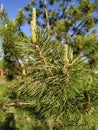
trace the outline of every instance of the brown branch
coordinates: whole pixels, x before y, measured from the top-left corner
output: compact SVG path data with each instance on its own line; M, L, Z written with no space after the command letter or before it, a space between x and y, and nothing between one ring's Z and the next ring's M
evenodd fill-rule
M44 63L46 67L47 71L47 73L51 76L53 76L53 72L52 71L45 58L41 51L40 47L38 46L37 42L34 42L34 44L38 53L39 53L40 57Z
M61 17L66 18L64 16L69 10L72 5L74 6L76 3L77 2L72 3L68 8L68 0L65 7L65 10L64 8L63 12L60 18L63 18Z
M46 19L46 28L47 26L48 37L50 37L50 30L49 21L48 10L46 0L44 0L44 8Z
M75 35L79 28L82 24L82 22L78 23L80 24L75 28L75 30L71 36L72 37Z
M12 103L5 104L2 106L11 106L18 107L31 105L33 104L29 102L16 102Z

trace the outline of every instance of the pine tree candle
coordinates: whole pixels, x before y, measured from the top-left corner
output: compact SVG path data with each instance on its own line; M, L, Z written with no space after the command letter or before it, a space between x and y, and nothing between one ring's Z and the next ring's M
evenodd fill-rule
M31 25L32 37L32 41L35 42L36 42L36 9L34 7L32 10L32 18Z
M66 44L64 44L64 55L63 59L64 65L62 71L64 74L68 74L68 68L69 64L68 55L68 45Z
M64 62L64 65L67 65L68 63L68 45L66 44L64 44L64 60L63 58Z

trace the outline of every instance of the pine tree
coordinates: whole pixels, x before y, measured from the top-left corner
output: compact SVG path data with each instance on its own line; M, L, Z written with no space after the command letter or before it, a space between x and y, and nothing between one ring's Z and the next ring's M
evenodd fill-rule
M8 18L7 13L6 14L7 15L4 15L5 13L2 13L1 14L2 18L1 16L2 25L0 29L0 34L3 42L2 43L2 47L4 55L4 62L3 66L5 70L6 77L9 79L13 79L15 74L14 70L15 72L16 70L16 74L17 74L22 71L21 65L20 62L23 50L22 47L23 47L21 43L20 45L20 39L26 36L25 35L22 31L21 28L21 27L25 22L25 15L24 15L22 10L20 10L18 14L14 20L12 21ZM7 12L5 10L2 12Z
M23 8L25 9L27 15L27 19L29 22L30 23L32 15L31 14L32 10L31 12L32 7L36 7L37 9L37 26L48 29L49 35L50 35L54 38L55 38L61 42L62 40L66 43L73 47L74 51L74 55L76 55L82 53L89 58L89 64L92 66L91 64L93 64L96 62L97 62L96 54L93 53L97 51L97 45L89 44L91 45L85 44L85 41L87 43L88 43L92 41L93 39L95 42L96 37L96 30L93 29L94 25L98 22L98 20L93 14L95 10L95 5L88 0L77 0L73 2L72 0L59 0L61 1L55 0L50 0L48 1L44 0L44 1L42 0L35 2L35 0L32 0L32 2ZM81 39L84 39L84 43L83 41L82 44L80 40L77 45L77 40ZM87 40L86 36L89 37L91 37L91 41ZM94 38L95 36L95 39L92 38ZM85 45L85 48L84 46Z
M58 14L56 20L57 24L52 23L51 27L49 22L50 29L46 26L49 24L42 25L46 27L46 31L42 26L41 28L36 30L34 26L34 18L31 24L31 29L33 32L32 37L25 36L19 39L19 41L17 37L14 41L22 45L25 50L20 50L25 57L20 60L25 60L25 58L29 61L24 67L26 71L26 75L18 78L18 83L17 80L9 86L1 99L1 104L0 102L1 110L1 119L5 119L0 123L2 124L1 129L15 129L46 130L66 130L94 130L98 129L97 121L98 123L98 87L97 89L98 81L98 74L96 73L98 69L98 60L97 62L98 54L98 42L95 30L90 32L90 29L94 26L95 20L92 15L93 10L94 12L93 5L88 1L84 0L80 2L77 6L70 5L70 0L66 1L62 0L58 9L60 9L62 14ZM85 19L85 15L91 15L92 22L85 23L89 19ZM68 4L67 14L62 12L66 11L61 9L65 6L63 5ZM53 5L60 1L55 1L49 0L50 4ZM52 19L56 18L50 14L48 18ZM32 7L29 5L24 8L27 10ZM44 9L43 2L41 6L41 0L39 6ZM90 6L88 10L86 10L86 6ZM35 0L31 2L35 5ZM40 26L40 23L37 22L37 25ZM53 32L51 29L53 25ZM18 54L14 55L18 57ZM61 42L63 39L64 43ZM70 20L70 25L68 24ZM58 13L57 9L56 13ZM80 23L82 19L82 23ZM81 15L86 14L83 16ZM53 34L58 33L55 35ZM89 33L86 32L89 31Z

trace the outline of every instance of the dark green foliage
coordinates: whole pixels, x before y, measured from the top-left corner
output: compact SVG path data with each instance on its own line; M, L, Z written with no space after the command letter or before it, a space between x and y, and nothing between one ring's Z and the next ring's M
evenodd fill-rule
M13 24L13 23L9 21L8 24L6 24L2 27L0 31L1 31L0 33L2 37L3 42L2 46L4 53L4 67L6 70L6 74L8 78L8 79L12 79L13 78L15 67L17 72L18 67L17 69L16 65L16 62L18 62L18 57L17 59L18 55L18 50L16 48L17 42L18 38L17 40L18 35L16 33L16 28Z
M19 129L15 127L15 123L14 114L12 113L8 113L6 116L4 123L0 126L0 129L4 130L8 130L6 129L11 130L19 130Z
M21 27L25 22L25 16L22 10L20 10L18 15L16 16L15 20L11 21L7 18L7 20L3 21L2 25L0 29L0 34L2 42L2 47L4 55L4 63L3 65L5 69L5 73L7 77L9 80L13 79L15 75L20 73L22 70L21 66L20 61L22 58L23 48L22 50L23 45L20 43L20 39L21 39L26 36L25 35L21 29Z

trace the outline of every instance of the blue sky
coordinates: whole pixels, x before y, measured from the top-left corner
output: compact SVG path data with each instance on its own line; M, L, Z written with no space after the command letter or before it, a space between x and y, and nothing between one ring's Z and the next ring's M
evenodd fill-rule
M3 4L5 9L9 12L8 13L10 19L14 19L16 15L18 12L18 10L22 8L32 0L0 0L0 5ZM30 26L26 25L23 27L22 28L25 32L26 34L30 34Z
M5 9L8 11L9 15L9 17L13 19L16 15L17 14L19 9L23 8L26 4L30 2L30 0L0 0L0 5L1 3L4 4Z

